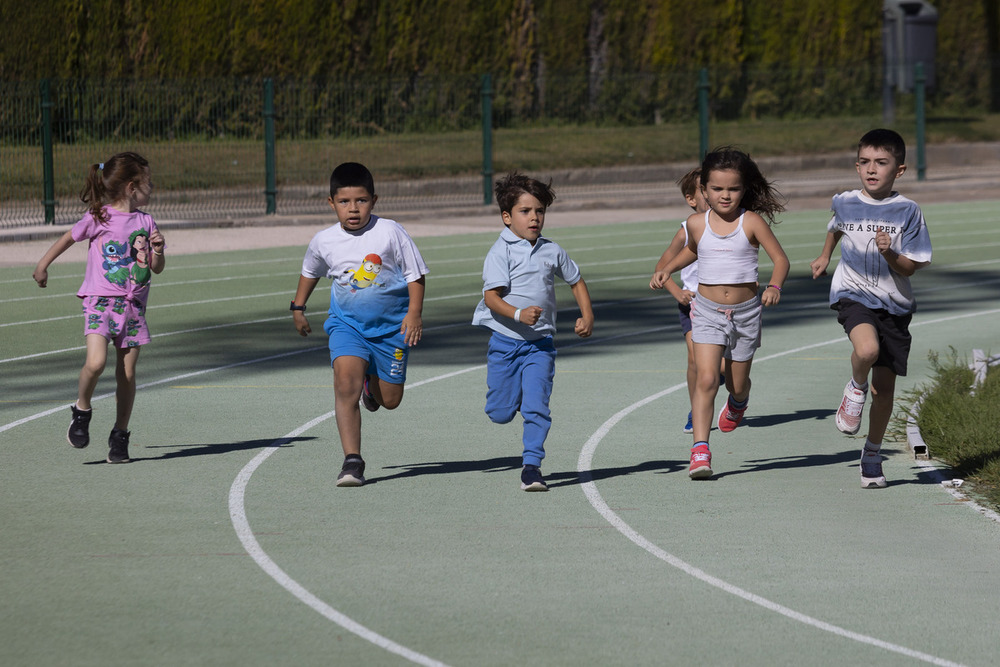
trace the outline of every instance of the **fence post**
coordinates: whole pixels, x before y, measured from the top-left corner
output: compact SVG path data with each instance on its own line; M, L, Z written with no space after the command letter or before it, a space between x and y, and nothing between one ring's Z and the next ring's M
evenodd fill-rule
M922 61L914 64L915 100L916 137L917 147L917 181L924 181L926 177L926 159L925 150L926 146L925 109L925 86L926 78Z
M492 89L491 74L482 74L481 85L482 140L483 205L489 205L492 200L492 184L493 176L492 153Z
M267 77L264 81L264 133L266 182L265 186L266 204L266 215L276 214L276 154L274 119L275 115L274 106L274 86L273 79Z
M699 75L698 92L699 124L699 163L707 154L709 149L708 145L709 141L709 81L707 68L702 68Z
M55 220L54 177L52 135L52 110L53 104L51 100L50 79L43 79L40 86L42 121L43 179L43 200L45 224L54 224Z

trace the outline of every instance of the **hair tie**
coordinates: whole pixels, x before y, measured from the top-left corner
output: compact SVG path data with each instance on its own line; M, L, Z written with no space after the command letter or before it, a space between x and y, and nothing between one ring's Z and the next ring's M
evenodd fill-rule
M98 168L103 171L104 167L104 163L99 163Z

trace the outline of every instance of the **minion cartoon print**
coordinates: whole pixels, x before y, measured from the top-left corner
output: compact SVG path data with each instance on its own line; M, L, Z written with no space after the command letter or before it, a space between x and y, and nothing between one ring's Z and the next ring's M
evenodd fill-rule
M349 281L352 291L360 290L372 286L380 286L385 285L376 282L377 277L382 268L382 258L378 255L373 253L365 256L363 261L359 268L355 270Z
M128 266L133 260L128 251L128 245L109 240L102 243L101 250L105 278L110 282L117 285L123 286L128 282L129 276Z

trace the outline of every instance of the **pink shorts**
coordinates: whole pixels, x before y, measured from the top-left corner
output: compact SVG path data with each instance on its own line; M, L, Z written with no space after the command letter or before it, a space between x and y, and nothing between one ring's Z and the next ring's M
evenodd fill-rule
M113 343L116 348L126 348L137 347L149 343L151 339L145 319L145 306L137 303L127 297L88 296L83 298L83 312L85 316L84 335L100 334Z

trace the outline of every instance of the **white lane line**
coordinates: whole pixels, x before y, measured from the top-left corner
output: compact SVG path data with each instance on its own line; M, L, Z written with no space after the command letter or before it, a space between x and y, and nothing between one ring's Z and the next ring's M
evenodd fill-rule
M632 528L606 504L590 475L594 453L601 442L614 426L636 410L662 397L686 387L686 383L674 386L650 396L624 408L607 420L585 443L578 459L577 469L583 481L581 487L589 502L599 514L629 540L655 557L701 581L728 593L791 619L830 633L936 665L957 667L961 664L924 653L837 626L796 611L729 583L702 570L671 554L650 541ZM800 347L755 359L756 364L810 349L843 342L843 336L833 339ZM952 316L917 323L911 326L921 326L998 313L1000 308Z
M264 572L299 600L342 628L383 649L421 665L441 665L445 664L403 646L364 626L338 611L317 597L282 570L267 554L256 540L246 515L245 504L246 487L253 473L272 455L290 440L333 417L335 413L331 411L308 422L270 445L251 460L240 472L231 486L229 497L229 505L231 520L237 535L246 550ZM485 365L477 365L411 384L407 387L411 389L430 383L485 368Z

